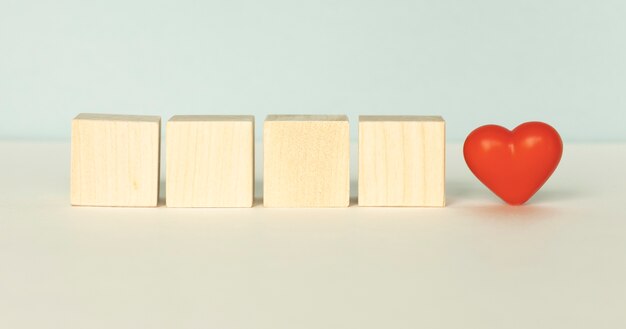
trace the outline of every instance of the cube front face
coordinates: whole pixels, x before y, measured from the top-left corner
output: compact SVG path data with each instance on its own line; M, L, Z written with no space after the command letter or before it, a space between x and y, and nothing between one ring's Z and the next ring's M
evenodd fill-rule
M157 205L159 189L160 135L160 116L135 116L80 114L72 122L71 163L71 204L89 206L110 206L153 207Z
M350 184L349 169L349 124L346 116L269 116L264 125L264 206L269 207L347 207L349 203L349 188Z
M401 116L396 117L388 116L361 116L359 124L359 189L358 202L359 206L414 206L441 207L445 206L445 122L439 117Z
M254 116L175 116L167 123L166 144L166 202L168 207L249 207L253 206L254 188Z

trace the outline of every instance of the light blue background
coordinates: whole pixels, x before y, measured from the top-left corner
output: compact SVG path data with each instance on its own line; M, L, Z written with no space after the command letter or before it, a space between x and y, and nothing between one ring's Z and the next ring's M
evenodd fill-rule
M512 127L526 120L543 120L555 126L567 141L625 141L626 133L626 0L436 1L252 1L111 1L48 1L0 0L0 138L21 139L69 139L71 118L80 112L158 114L165 120L175 114L254 114L257 118L257 131L261 133L261 121L269 113L344 113L350 116L354 138L359 114L442 114L447 121L449 141L462 141L473 128L490 122Z

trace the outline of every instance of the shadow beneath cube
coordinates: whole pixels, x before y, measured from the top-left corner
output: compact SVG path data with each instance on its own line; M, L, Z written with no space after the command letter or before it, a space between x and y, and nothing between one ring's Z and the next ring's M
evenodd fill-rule
M166 207L166 193L165 184L166 184L165 180L160 180L159 185L159 194L158 198L157 207Z
M350 182L350 198L349 207L354 207L358 206L358 180L356 179L351 179Z
M255 180L254 190L253 207L262 207L263 205L263 181L261 180Z

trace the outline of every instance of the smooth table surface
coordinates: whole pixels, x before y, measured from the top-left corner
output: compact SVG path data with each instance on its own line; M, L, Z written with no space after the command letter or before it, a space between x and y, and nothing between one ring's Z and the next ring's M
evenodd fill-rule
M447 207L442 209L398 208L268 209L259 205L245 209L96 208L69 206L69 143L0 142L0 328L449 328L626 328L626 145L566 145L562 163L546 186L524 207L505 206L473 177L463 162L460 145L447 146ZM262 149L257 148L257 191L261 191ZM352 177L356 177L356 146L352 153Z

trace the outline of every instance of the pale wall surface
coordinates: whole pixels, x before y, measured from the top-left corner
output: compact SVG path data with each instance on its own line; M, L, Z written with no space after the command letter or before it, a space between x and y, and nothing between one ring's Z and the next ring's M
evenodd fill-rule
M448 121L448 140L461 141L473 128L486 123L499 123L510 127L527 120L544 120L554 125L567 141L626 141L626 130L622 126L626 119L626 2L622 0L438 1L300 1L270 0L218 1L76 0L44 1L0 0L0 139L69 139L71 118L80 112L94 112L162 115L164 120L175 114L256 114L258 125L268 113L346 113L351 118L352 138L356 137L356 122L359 114L441 114Z

